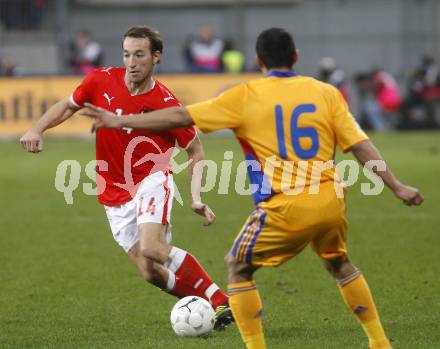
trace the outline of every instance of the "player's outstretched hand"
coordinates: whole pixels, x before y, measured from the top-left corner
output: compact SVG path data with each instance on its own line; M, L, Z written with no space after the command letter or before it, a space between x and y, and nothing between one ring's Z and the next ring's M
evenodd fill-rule
M405 185L400 185L394 192L397 198L401 199L406 205L410 206L414 205L416 206L421 205L424 200L424 198L417 188Z
M192 203L192 210L196 213L204 217L205 217L204 222L203 224L206 226L210 225L214 222L216 217L215 216L214 212L209 208L209 206L199 201L195 201L193 202Z
M21 137L20 142L23 148L29 152L36 153L41 152L43 149L43 141L42 134L32 129L28 131Z
M110 112L102 108L89 103L85 103L86 109L82 110L80 113L88 117L95 119L95 121L92 128L92 132L94 132L100 128L104 127L109 128L117 128L117 129L121 128L120 122L120 118L116 117L116 114Z

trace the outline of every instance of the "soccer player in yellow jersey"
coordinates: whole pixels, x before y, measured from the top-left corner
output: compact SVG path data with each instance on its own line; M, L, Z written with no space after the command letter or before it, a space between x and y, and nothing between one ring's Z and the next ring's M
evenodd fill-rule
M266 349L262 326L262 304L253 276L254 272L262 266L278 266L298 254L308 245L317 253L330 273L336 280L344 300L367 334L371 349L390 349L391 345L385 334L368 286L362 274L349 260L346 247L347 225L345 218L345 201L339 194L343 192L332 161L337 146L344 152L351 151L363 166L370 160L382 161L382 157L352 117L342 96L334 87L311 78L297 75L292 68L297 59L297 52L291 35L283 29L271 28L260 33L256 44L257 62L265 77L234 87L216 98L186 107L171 108L140 115L117 118L112 114L93 106L87 114L96 118L96 127L121 127L144 128L156 131L195 124L205 133L221 129L231 129L237 137L248 161L254 161L249 175L251 183L259 185L253 196L256 208L246 221L227 256L229 282L230 304L243 340L248 349ZM424 199L418 190L399 182L386 166L383 171L373 170L393 192L396 197L408 205L420 205Z

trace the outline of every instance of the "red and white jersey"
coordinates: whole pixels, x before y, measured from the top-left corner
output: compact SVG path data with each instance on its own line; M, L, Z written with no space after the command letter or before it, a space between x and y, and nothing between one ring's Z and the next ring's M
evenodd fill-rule
M121 205L133 199L137 185L147 176L158 171L166 171L170 169L170 162L172 151L176 143L182 148L186 149L195 137L197 133L193 127L187 128L178 128L160 132L154 132L146 130L124 129L120 130L103 128L98 130L96 136L96 157L98 161L97 172L98 198L100 203L109 206L116 206ZM87 75L71 96L71 102L78 107L83 107L84 103L88 102L112 112L118 115L135 114L181 105L175 96L163 85L155 79L153 88L145 93L132 96L124 81L126 68L111 67L95 69ZM104 160L104 165L99 164Z

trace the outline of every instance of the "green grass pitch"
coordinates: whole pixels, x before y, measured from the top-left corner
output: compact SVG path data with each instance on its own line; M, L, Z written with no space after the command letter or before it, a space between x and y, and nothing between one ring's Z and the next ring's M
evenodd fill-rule
M47 140L45 151L38 155L25 153L17 142L0 142L0 348L152 348L156 349L193 348L243 348L237 329L233 325L223 333L214 333L206 339L194 338L177 338L169 327L169 311L176 300L144 282L121 248L113 240L103 210L94 197L84 195L80 189L74 192L74 205L66 205L62 194L54 189L55 168L63 159L76 159L84 167L94 156L93 142L85 140L53 140ZM371 287L386 330L395 348L418 349L440 348L440 133L431 132L394 134L388 133L372 137L392 168L404 182L420 187L426 198L425 204L418 208L409 208L398 202L387 189L379 197L366 197L361 194L359 185L350 188L348 200L349 250L352 261L362 270ZM265 312L264 322L268 345L270 349L367 348L366 337L344 305L333 280L324 270L315 255L308 249L295 259L276 269L259 271L256 277L263 300ZM220 195L214 191L203 196L217 214L216 224L209 228L202 227L200 218L192 214L188 205L182 207L175 202L173 214L174 244L195 254L219 285L226 287L226 274L223 258L245 218L252 208L251 199L236 194ZM237 142L231 138L204 138L207 157L221 163L225 150L233 150L236 162L242 158ZM175 178L188 204L188 188L184 174ZM80 184L91 181L83 174Z

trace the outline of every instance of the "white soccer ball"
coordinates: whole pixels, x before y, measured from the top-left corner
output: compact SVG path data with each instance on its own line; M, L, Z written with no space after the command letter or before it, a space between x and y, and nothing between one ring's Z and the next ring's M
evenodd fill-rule
M213 329L215 321L215 312L209 302L202 298L195 296L189 296L181 299L175 304L171 312L170 318L172 327L175 333L179 336L185 336L194 337L204 335L211 331Z

